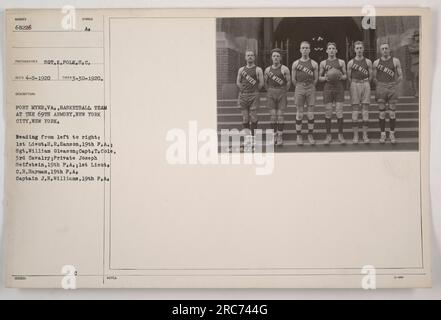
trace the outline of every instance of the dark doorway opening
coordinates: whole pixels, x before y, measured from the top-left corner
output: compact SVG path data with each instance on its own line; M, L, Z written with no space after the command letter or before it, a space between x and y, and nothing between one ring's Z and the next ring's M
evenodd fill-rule
M337 56L347 62L354 56L353 45L355 41L363 41L365 46L365 56L372 60L376 59L376 47L374 30L364 30L361 25L362 17L338 17L331 19L324 17L301 17L299 18L273 18L273 24L274 30L270 46L273 47L282 47L284 50L284 64L291 68L292 63L301 56L299 49L302 41L307 41L311 43L311 58L319 63L327 58L326 48L327 42L336 42L338 51ZM270 64L270 51L265 52L266 65ZM318 89L321 90L322 85L318 84Z

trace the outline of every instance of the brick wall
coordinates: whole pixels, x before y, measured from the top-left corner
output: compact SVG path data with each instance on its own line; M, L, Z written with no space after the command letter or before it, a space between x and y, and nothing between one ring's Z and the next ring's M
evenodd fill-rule
M236 96L237 92L234 86L236 81L237 72L240 65L239 53L233 49L227 48L217 48L217 93L218 99L221 98L227 99L228 98L233 98Z

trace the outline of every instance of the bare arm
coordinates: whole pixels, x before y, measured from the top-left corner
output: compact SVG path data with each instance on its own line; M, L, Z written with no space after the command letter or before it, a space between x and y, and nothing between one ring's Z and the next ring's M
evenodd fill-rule
M291 77L290 72L288 67L284 66L282 68L282 73L284 74L286 81L286 90L290 90L289 89L291 85Z
M347 80L346 64L345 61L340 59L339 62L342 69L342 77L341 75L340 80Z
M353 60L351 60L348 62L347 69L347 78L350 83L352 79L351 80L351 76L352 70Z
M319 67L317 63L318 62L312 61L313 68L314 72L314 87L317 83L319 78Z
M372 70L373 69L372 75L374 83L377 84L378 80L377 82L377 68L379 61L380 60L376 60L373 64Z
M402 81L403 77L402 69L401 64L399 59L395 58L394 57L394 62L397 70L398 76L397 80L397 84L398 84Z
M241 73L243 69L243 67L242 67L240 68L239 68L236 81L236 84L239 89L239 91L242 91L243 87L242 89L241 78Z
M325 74L325 63L327 62L323 61L320 64L320 72L319 81L326 82L327 80L327 78Z
M261 90L263 88L264 84L264 78L262 69L259 67L257 67L256 70L256 72L258 80L258 90Z
M366 59L367 64L368 66L369 78L369 82L371 82L373 78L373 70L372 61L368 59Z
M292 65L292 83L295 88L296 84L296 75L297 71L296 69L298 64L298 60L296 60Z
M268 89L268 83L269 75L268 77L269 68L268 66L265 70L264 75L264 85L265 89L269 90Z

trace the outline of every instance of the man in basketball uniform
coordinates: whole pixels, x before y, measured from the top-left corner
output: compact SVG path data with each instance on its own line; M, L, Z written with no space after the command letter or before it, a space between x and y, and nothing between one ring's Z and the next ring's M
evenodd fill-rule
M389 119L390 133L389 137L392 144L396 143L395 131L396 119L396 105L398 98L398 85L402 79L402 70L400 60L391 56L389 44L384 44L380 45L381 58L376 60L373 65L373 75L376 86L376 97L379 107L380 141L380 143L385 143L386 139L385 125L386 111L389 110Z
M245 54L246 65L240 68L238 71L236 83L239 89L238 104L242 112L242 125L244 133L245 133L244 144L245 151L249 151L253 148L255 131L258 123L258 118L257 114L259 105L259 90L264 86L263 72L261 68L255 65L255 53L251 50L247 50Z
M326 137L324 143L325 145L329 145L332 141L331 128L331 124L333 105L335 102L335 110L338 126L338 139L341 144L345 144L345 140L343 134L343 114L344 92L344 82L347 78L346 73L346 66L344 61L336 57L337 51L337 45L333 42L329 42L327 45L327 49L328 59L321 62L320 65L320 75L319 80L325 82L323 93L325 108L325 117ZM340 70L341 74L336 81L331 81L326 74L332 69Z
M292 82L295 88L295 104L297 109L296 116L297 145L303 145L303 139L301 134L302 126L304 105L306 103L308 110L307 116L308 118L308 140L311 145L315 145L315 141L313 137L314 121L314 109L316 93L315 88L318 78L318 64L308 56L311 50L309 42L303 41L300 46L300 50L302 57L294 62L292 66Z
M356 54L355 58L349 61L347 68L347 74L350 85L351 102L353 107L352 116L354 137L353 138L353 143L357 144L359 140L359 119L360 103L361 105L362 119L363 141L365 143L369 143L368 132L369 110L371 89L370 86L370 82L372 79L372 61L364 57L364 44L360 41L354 42L354 49Z
M272 50L271 55L272 61L272 65L266 68L264 75L265 88L267 89L267 95L268 107L270 111L270 117L271 125L275 135L275 145L283 145L284 114L287 104L287 92L291 83L290 71L286 66L281 64L281 50L277 48Z

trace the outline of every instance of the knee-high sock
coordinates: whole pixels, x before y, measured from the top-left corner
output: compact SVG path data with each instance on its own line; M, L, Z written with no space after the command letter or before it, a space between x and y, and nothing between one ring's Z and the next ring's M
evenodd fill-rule
M339 134L343 134L343 118L339 118L337 119L338 125L338 130Z
M314 127L314 119L309 119L308 122L308 133L311 134L313 133Z
M393 119L389 119L390 131L395 131L396 120L394 117Z
M283 132L284 127L284 123L283 122L279 122L277 125L278 132Z
M254 137L255 133L255 129L256 131L258 123L257 121L255 122L251 122L251 127L250 125L251 129L251 133Z
M302 120L298 120L297 118L296 123L296 132L297 134L301 134L302 126Z
M379 124L381 132L385 132L385 119L381 119L381 117L379 120Z
M278 126L276 122L275 122L271 124L271 128L273 131L275 135L277 132L277 128Z
M331 118L325 118L325 122L326 130L327 134L330 134L331 132Z

